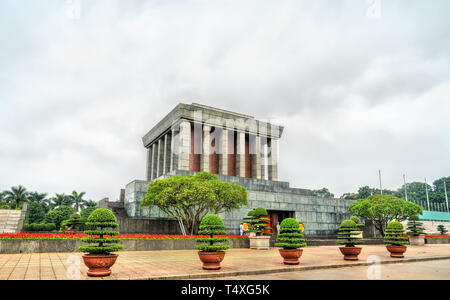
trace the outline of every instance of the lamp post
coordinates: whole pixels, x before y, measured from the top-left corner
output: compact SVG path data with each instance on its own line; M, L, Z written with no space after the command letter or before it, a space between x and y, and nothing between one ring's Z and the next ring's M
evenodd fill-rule
M446 201L447 211L450 212L449 207L449 203L448 196L447 192L445 178L444 180L444 189Z
M405 200L408 201L407 192L407 186L406 181L405 174L403 174L404 184L404 190L405 196Z
M430 206L429 197L427 184L426 177L425 179L425 185L426 191L426 195L428 210L430 210Z

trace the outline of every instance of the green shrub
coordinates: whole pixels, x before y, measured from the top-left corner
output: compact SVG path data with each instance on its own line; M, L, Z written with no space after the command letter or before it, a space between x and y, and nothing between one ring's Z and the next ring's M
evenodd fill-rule
M25 222L30 224L33 223L40 223L44 220L45 214L45 210L44 206L40 203L36 202L32 202L28 204L28 206L26 214Z
M69 219L62 222L62 227L63 225L64 230L79 230L80 227L84 227L84 223L82 219L79 214L75 213L71 215Z
M422 228L423 223L419 221L419 217L416 215L412 216L411 216L408 221L407 226L408 231L407 234L414 236L418 236L424 234L425 234L424 230L423 226Z
M258 235L271 235L270 230L270 219L267 217L268 213L266 209L262 207L258 207L248 212L247 217L244 218L244 222L248 223L249 225L249 232L254 232Z
M226 235L225 227L222 220L219 216L215 215L206 215L202 220L200 224L198 234L203 235L208 235L208 238L200 238L196 239L197 245L195 245L195 249L204 252L214 252L227 250L229 247L229 245L223 244L215 244L220 243L226 242L230 239L221 237L214 237L214 235Z
M356 223L352 220L345 220L341 222L338 233L337 239L337 244L345 245L345 247L353 247L358 244L362 244L363 242L361 238L356 236L360 234L360 233L359 229Z
M275 243L275 247L278 247L286 249L295 249L305 247L306 243L304 239L304 235L302 234L300 229L300 225L298 221L292 218L286 218L281 222L280 227L280 231L277 237L277 243Z
M360 220L357 216L353 216L349 219L352 220L356 225L356 226L360 228L365 226Z
M105 228L115 228L119 226L116 218L112 211L102 208L98 208L90 214L85 225L92 229L84 231L89 237L82 238L82 241L86 243L96 243L99 245L93 246L80 246L78 251L99 255L106 255L123 249L124 245L118 244L121 240L112 236L120 234L119 232L110 230L105 230ZM96 230L96 228L100 228L100 230Z
M4 204L0 206L0 209L4 209L9 210L11 208L10 205L6 204Z
M44 223L54 223L58 229L61 228L62 222L65 220L69 219L72 214L76 212L75 211L72 207L66 206L62 206L50 211L45 215L44 219Z
M448 232L446 228L442 225L438 225L437 228L437 230L441 233L439 234L444 235Z
M53 223L32 223L30 224L24 224L22 231L25 232L50 232L55 230L56 228L55 224Z
M397 221L393 221L388 224L385 232L384 241L385 244L391 244L389 245L399 246L409 244L409 240L407 236L405 234L403 224Z

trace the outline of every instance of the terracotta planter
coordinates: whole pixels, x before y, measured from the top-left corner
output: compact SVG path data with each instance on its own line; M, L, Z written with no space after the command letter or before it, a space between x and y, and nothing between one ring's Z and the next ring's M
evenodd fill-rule
M339 248L341 252L344 256L344 260L347 260L354 261L358 260L358 256L361 252L362 248L360 247L339 247Z
M279 250L280 254L283 258L283 263L289 265L295 265L299 264L299 259L301 256L303 252L303 249L282 249L280 248Z
M223 260L225 255L225 251L209 252L203 252L199 251L198 254L200 259L203 263L203 269L210 270L217 270L221 268L220 264Z
M391 245L387 245L386 247L389 252L391 253L391 257L398 258L402 258L404 257L403 253L405 253L407 249L407 247L403 245L401 246Z
M114 265L118 256L117 254L101 255L87 255L87 254L82 256L85 264L89 269L86 275L93 277L98 277L109 276L111 273L110 267Z

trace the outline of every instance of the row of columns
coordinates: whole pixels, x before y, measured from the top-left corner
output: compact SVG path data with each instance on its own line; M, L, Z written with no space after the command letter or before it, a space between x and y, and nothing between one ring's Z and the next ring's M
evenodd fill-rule
M184 119L179 125L173 128L162 136L147 148L147 180L151 181L167 173L177 169L191 171L205 171L225 175L278 181L278 140L243 132L220 128L215 128L208 125L194 124ZM202 126L200 137L195 134L194 126Z

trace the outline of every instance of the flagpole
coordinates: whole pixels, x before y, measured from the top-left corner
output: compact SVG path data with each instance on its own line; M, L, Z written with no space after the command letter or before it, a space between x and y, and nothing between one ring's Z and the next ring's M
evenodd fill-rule
M447 191L445 179L444 180L444 187L446 202L447 207L447 211L450 212L449 207L449 203Z
M383 195L383 192L381 180L381 170L379 170L379 176L380 190L381 195Z
M425 182L426 194L427 202L428 210L430 210L430 206L429 197L428 191L426 178L425 177Z
M407 192L407 186L406 181L405 174L403 174L404 184L404 190L405 196L405 200L408 201Z

